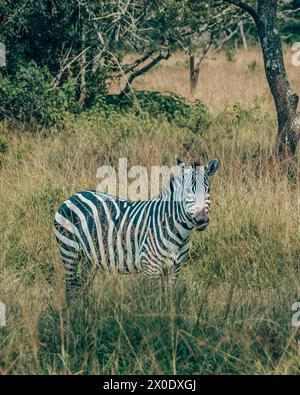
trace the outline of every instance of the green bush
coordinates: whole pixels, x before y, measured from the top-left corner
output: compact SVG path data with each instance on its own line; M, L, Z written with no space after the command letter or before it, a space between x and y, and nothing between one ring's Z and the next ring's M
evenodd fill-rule
M153 117L157 118L162 117L166 118L170 122L175 122L177 126L187 128L194 132L202 132L210 125L211 119L211 115L204 103L199 100L189 103L182 96L174 94L163 95L158 92L135 91L132 94L124 96L120 99L120 95L108 95L106 101L110 106L117 107L124 111L128 111L129 108L138 114L141 110L146 112Z
M90 108L102 102L104 102L103 98L107 95L107 74L103 68L99 67L97 69L89 73L86 83L86 94L85 107Z
M51 76L46 68L40 69L34 62L30 62L27 66L21 66L14 77L0 77L0 118L7 116L28 125L38 124L47 127L62 124L64 119L64 114L72 102L74 102L75 88L72 82L67 82L59 89L53 89L51 85Z
M107 95L106 74L101 68L94 71L87 80L84 105L80 105L78 101L78 83L71 79L65 81L59 87L53 88L51 76L47 68L40 68L32 61L25 66L21 65L14 76L0 75L0 120L6 118L15 120L31 127L39 127L64 126L67 118L66 113L78 114L83 111L87 111L87 115L101 115L106 118L129 110L138 115L142 112L148 113L151 117L158 118L162 117L182 128L187 128L195 133L202 132L207 129L211 121L211 116L206 106L199 100L192 102L188 102L181 96L174 94L163 95L157 92L135 91L128 95Z
M2 137L0 137L0 153L3 154L7 153L8 151L9 146L7 140Z

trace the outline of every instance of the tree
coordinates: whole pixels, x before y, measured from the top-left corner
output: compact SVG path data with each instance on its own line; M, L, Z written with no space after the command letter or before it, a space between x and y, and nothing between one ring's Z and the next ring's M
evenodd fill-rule
M191 90L195 89L199 76L200 66L210 45L220 47L240 30L242 32L242 22L253 19L263 52L266 76L276 107L278 122L278 130L276 144L276 155L286 158L294 156L300 136L300 122L297 112L298 96L291 91L284 64L278 24L278 18L282 28L297 29L298 22L295 17L299 11L299 0L282 0L278 11L276 0L250 0L246 2L242 0L208 0L199 4L199 0L120 0L116 1L98 0L71 0L64 2L57 0L28 0L25 7L21 0L0 0L0 41L5 43L7 48L7 67L0 70L0 77L4 76L12 82L19 69L32 61L52 77L51 89L57 90L70 80L76 82L76 98L83 108L94 103L97 95L105 93L107 77L113 79L122 77L125 81L121 96L129 91L134 79L154 68L161 60L168 59L175 50L181 49L190 55L190 68ZM193 41L196 36L198 42L203 41L202 53L197 52ZM129 52L134 52L138 56L132 61L128 61L124 55Z
M287 42L291 42L300 41L300 0L291 0L284 3L280 11L281 21L281 30L284 38Z
M189 58L190 80L190 92L192 96L196 89L198 83L200 71L201 64L202 64L212 44L213 39L211 34L208 30L207 32L199 37L193 37L189 50ZM197 56L198 54L198 59L196 62Z
M103 1L101 9L92 7L89 3L81 3L87 8L93 22L93 28L98 38L100 56L104 54L115 64L111 71L116 71L114 76L125 80L124 87L121 92L121 97L130 91L133 80L149 71L161 61L169 58L174 50L179 49L187 50L190 37L195 33L202 34L208 27L207 21L210 10L204 8L199 11L196 0L183 1L179 0L155 0L151 2L144 0L135 1L121 0L117 2L107 2ZM123 60L123 54L130 51L136 53L138 57L131 64Z
M275 147L275 154L281 159L290 159L296 155L297 145L300 138L300 117L297 111L298 103L299 99L298 95L292 92L285 68L281 41L278 26L277 14L278 10L277 4L277 0L257 0L256 5L251 5L239 0L222 0L241 9L252 17L256 26L263 54L266 77L273 97L277 113L278 129Z

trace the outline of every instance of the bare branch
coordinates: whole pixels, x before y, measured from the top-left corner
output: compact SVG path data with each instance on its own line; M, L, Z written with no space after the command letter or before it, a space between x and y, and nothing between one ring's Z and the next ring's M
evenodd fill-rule
M120 94L120 98L122 98L131 87L132 82L139 76L144 74L154 67L157 64L162 60L166 60L170 57L170 53L168 52L165 54L161 53L156 57L149 63L140 69L132 73L128 79L126 84L124 88L121 92Z
M66 70L70 68L70 66L84 55L86 54L90 47L87 47L84 49L72 59L72 60L68 62L68 59L70 51L68 53L62 63L60 70L58 74L52 81L51 86L52 86L51 90L53 90L57 88L63 75Z
M232 4L240 8L249 14L254 19L255 23L259 23L259 16L256 11L256 10L244 2L240 0L223 0L226 2L230 4Z
M229 34L224 37L223 38L218 46L215 51L215 52L219 52L223 47L225 43L229 41L232 37L238 33L239 29L240 28L236 28L236 29L232 31L230 30Z

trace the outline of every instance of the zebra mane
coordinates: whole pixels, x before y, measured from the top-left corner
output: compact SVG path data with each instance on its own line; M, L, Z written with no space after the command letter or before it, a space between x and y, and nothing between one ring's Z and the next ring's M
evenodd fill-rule
M180 189L179 186L182 186L182 173L181 173L177 175L172 174L170 177L169 182L167 182L163 189L162 193L160 195L161 198L165 198L170 196L170 194L173 194L175 190L176 188L176 190Z
M182 171L177 175L172 174L170 177L169 182L167 182L163 189L162 193L159 196L160 198L164 198L169 196L170 194L174 193L175 189L178 190L183 186L183 177L184 173L182 167ZM184 165L184 168L191 168L191 170L195 170L197 168L201 166L199 161L197 160L190 163L191 164Z
M202 166L201 165L199 161L195 161L191 163L190 166L192 166L194 168Z

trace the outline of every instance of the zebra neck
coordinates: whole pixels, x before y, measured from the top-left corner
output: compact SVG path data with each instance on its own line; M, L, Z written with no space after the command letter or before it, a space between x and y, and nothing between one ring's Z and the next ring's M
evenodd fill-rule
M181 201L177 201L171 198L166 199L165 196L160 199L161 203L164 208L160 213L161 218L160 219L161 221L166 222L166 225L169 231L173 233L177 237L179 237L183 241L189 239L191 232L193 228L193 223L189 219L184 209L183 202Z

